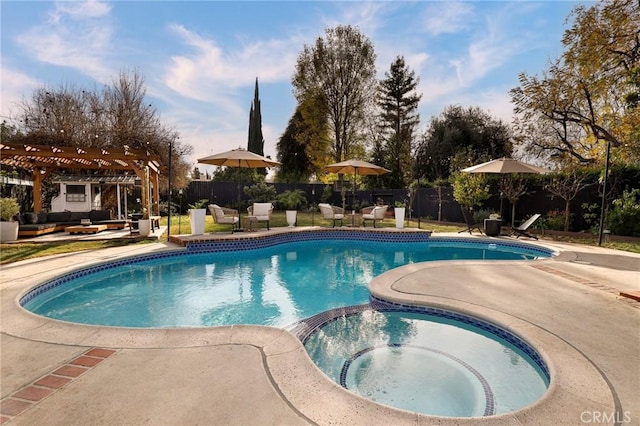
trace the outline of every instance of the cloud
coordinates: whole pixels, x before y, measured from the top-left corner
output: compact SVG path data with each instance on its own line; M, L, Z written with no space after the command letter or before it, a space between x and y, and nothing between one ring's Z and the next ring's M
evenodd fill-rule
M424 31L434 36L445 34L457 33L469 28L469 24L474 18L474 7L468 3L454 2L435 2L425 9L423 13L423 25Z
M54 10L50 14L52 21L57 22L65 16L71 17L75 19L96 18L108 15L111 10L111 6L104 2L92 0L81 2L72 2L68 1L62 2L57 2Z
M23 94L32 92L41 85L40 82L19 71L14 70L3 66L0 70L0 79L2 82L2 95L0 98L0 113L3 119L7 117L13 117L20 111L16 110L23 100Z
M106 82L113 72L105 64L103 58L110 51L112 32L108 18L111 8L103 2L90 1L80 3L72 2L55 3L54 9L50 12L48 21L32 27L16 39L17 44L22 47L24 53L31 56L38 61L54 65L75 69L101 82Z
M287 39L280 40L276 39L239 42L235 51L227 47L225 51L213 40L205 38L181 25L172 25L171 29L192 52L190 55L174 55L164 77L165 84L182 96L200 100L209 100L218 93L233 93L234 89L254 84L256 76L262 81L267 82L288 81L295 66L299 45L295 40Z

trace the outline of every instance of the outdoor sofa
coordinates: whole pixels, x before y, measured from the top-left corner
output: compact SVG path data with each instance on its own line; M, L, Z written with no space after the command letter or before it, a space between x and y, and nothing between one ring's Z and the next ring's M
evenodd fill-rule
M47 234L55 232L62 231L67 227L77 225L81 225L82 220L88 219L93 225L100 224L107 225L107 229L124 229L128 222L125 220L112 219L110 210L92 210L88 212L73 212L69 211L57 212L30 212L19 214L17 218L19 223L18 237L29 237Z

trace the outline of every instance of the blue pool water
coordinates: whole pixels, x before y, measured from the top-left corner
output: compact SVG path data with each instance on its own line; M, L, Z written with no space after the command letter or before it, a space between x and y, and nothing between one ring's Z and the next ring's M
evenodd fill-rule
M443 241L404 243L343 240L332 239L284 243L270 247L240 251L189 253L124 262L116 267L97 268L86 273L77 273L70 279L64 279L24 297L22 303L25 308L40 315L67 321L99 325L137 327L186 327L255 324L284 327L302 319L333 308L366 303L369 298L367 284L374 277L392 268L415 262L456 259L518 260L549 256L545 252L524 246Z
M507 340L511 335L504 330L502 339L484 328L481 320L470 320L457 313L445 317L427 313L386 312L368 309L357 313L338 316L327 322L304 339L305 348L318 367L329 377L351 391L376 402L411 411L439 416L474 417L505 413L522 408L538 400L547 390L549 382L544 364L531 358L532 349L518 338Z

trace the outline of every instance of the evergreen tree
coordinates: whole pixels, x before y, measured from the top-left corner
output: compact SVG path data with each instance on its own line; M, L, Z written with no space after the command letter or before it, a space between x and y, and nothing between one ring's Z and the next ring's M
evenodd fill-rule
M309 169L310 162L305 150L305 145L298 140L299 136L304 133L305 125L300 106L298 106L294 114L290 119L284 132L277 144L277 159L281 164L276 175L276 181L281 182L303 182L307 181L310 174Z
M405 65L404 57L398 56L392 64L389 71L385 72L385 78L380 82L378 93L379 97L377 102L382 111L380 115L382 132L385 136L384 157L384 164L379 164L387 168L392 172L382 178L390 188L405 188L411 182L411 167L406 167L413 162L411 156L415 129L419 123L418 104L422 95L418 95L415 91L419 81L414 72Z
M441 115L432 118L428 128L423 135L422 141L415 154L417 163L423 167L419 172L420 176L424 176L431 181L449 178L451 174L462 168L478 163L502 157L510 157L512 150L510 127L500 120L494 119L487 113L477 107L464 108L460 106L448 106Z
M258 78L256 78L255 86L254 99L251 106L249 119L248 140L247 150L260 155L264 156L264 141L262 131L261 111L258 84Z

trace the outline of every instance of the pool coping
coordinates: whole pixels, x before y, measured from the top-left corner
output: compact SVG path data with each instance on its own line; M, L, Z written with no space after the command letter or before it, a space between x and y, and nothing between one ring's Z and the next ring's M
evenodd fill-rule
M18 301L29 289L60 274L78 269L79 265L62 265L58 269L26 278L22 282L2 287L2 332L21 338L64 345L110 348L164 348L203 347L233 344L246 344L260 347L264 353L269 373L282 396L308 419L319 424L336 423L366 424L371 422L404 423L418 424L433 421L443 424L495 424L544 422L544 418L555 423L560 417L578 419L587 401L604 412L611 412L617 409L610 390L603 378L589 361L566 342L526 321L498 311L457 300L451 300L425 295L409 295L395 289L405 277L440 266L441 261L401 266L374 278L370 285L371 293L386 300L402 303L425 305L450 309L495 323L515 333L534 346L546 362L552 378L549 389L543 398L529 407L510 413L480 418L455 418L428 416L379 405L347 391L320 372L307 355L300 341L286 330L267 327L238 325L234 326L174 329L136 329L83 325L48 319L30 313L19 306ZM540 265L573 258L570 251L560 251L556 259L534 261ZM447 267L468 266L472 261L447 261ZM95 259L82 263L82 267L103 263L112 260ZM150 247L148 252L158 252L158 247ZM508 261L509 266L525 262ZM589 389L586 396L582 395L587 384ZM176 249L163 247L160 251ZM328 413L326 406L333 407Z

